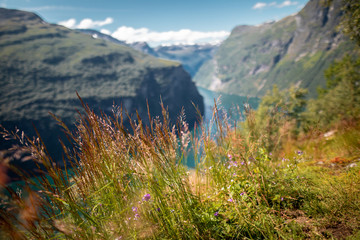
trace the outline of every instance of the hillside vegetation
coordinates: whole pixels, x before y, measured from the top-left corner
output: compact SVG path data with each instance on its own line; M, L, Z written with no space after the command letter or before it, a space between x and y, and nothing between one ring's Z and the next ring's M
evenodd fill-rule
M281 92L275 85L262 99L256 111L245 105L245 121L233 121L223 109L215 104L211 122L207 125L200 125L190 133L184 113L179 116L176 126L171 124L166 109L162 106L162 116L148 117L150 125L145 125L140 117L131 123L131 132L123 124L123 109L114 107L112 116L96 113L82 102L85 113L80 113L76 131L69 130L65 124L58 119L59 124L73 144L73 148L63 148L65 159L72 164L70 169L59 169L47 153L45 144L40 138L32 140L26 138L20 133L3 130L2 135L7 138L17 139L22 145L19 150L28 152L31 157L46 167L47 174L31 178L24 173L22 186L8 185L8 159L1 157L0 174L1 197L0 208L0 237L7 239L216 239L360 239L360 92L360 58L346 56L340 60L334 61L325 73L327 86L318 90L319 98L306 100L306 89L295 86ZM360 17L360 7L356 1L348 0L355 7L349 10L355 19ZM186 160L191 153L196 162L195 169L186 168ZM354 40L358 42L360 37L354 34ZM354 31L358 33L359 25Z
M98 39L64 27L47 23L33 13L15 10L0 8L0 93L2 97L0 101L0 124L10 129L17 127L25 131L29 136L36 135L33 127L33 123L49 145L49 151L54 152L60 151L53 146L59 145L56 135L60 134L50 116L49 111L59 117L70 126L76 121L77 109L81 109L76 92L93 108L97 111L101 108L105 113L110 114L112 105L123 106L129 112L129 116L124 115L124 121L137 113L145 120L148 114L147 103L151 106L150 113L154 115L161 114L160 102L162 101L168 110L172 123L176 122L177 117L184 107L190 125L194 124L197 119L197 113L192 105L198 106L199 110L203 113L203 101L189 75L178 63L152 57L139 52L129 47ZM6 144L1 142L2 148Z
M184 115L180 116L177 125L172 126L164 107L162 117L150 118L150 126L145 126L140 119L132 123L132 131L127 131L122 122L122 110L115 107L113 116L97 115L84 104L85 114L81 115L75 133L58 121L74 145L73 149L64 148L65 159L72 164L70 169L59 169L46 152L45 144L39 140L25 140L22 135L4 130L2 134L8 138L15 138L24 144L20 151L27 151L35 160L45 165L48 174L30 178L24 175L25 186L7 185L7 158L1 158L0 177L2 200L0 207L0 223L1 237L15 239L358 239L360 235L360 142L359 115L360 103L358 60L347 57L340 62L335 62L328 71L328 88L321 90L321 97L309 102L304 98L306 90L295 87L281 93L276 87L263 98L257 111L247 108L245 121L234 123L220 106L215 106L209 126L202 125L190 132ZM330 98L334 104L343 101L342 95L333 95L340 90L352 98L335 114L331 104L321 105ZM193 154L196 164L194 169L187 169L186 162L188 154ZM323 116L315 114L320 110L308 106L322 106ZM345 79L346 73L351 73L352 80ZM348 66L357 67L355 72Z
M343 35L339 26L343 15L342 0L327 1L317 0L311 0L299 13L284 18L276 22L267 23L257 26L238 26L234 28L230 36L220 46L214 57L202 66L194 78L197 85L211 90L246 96L263 96L267 91L272 89L272 84L277 84L280 90L289 88L293 85L308 89L310 97L315 97L317 87L324 87L326 82L323 73L326 68L336 59L341 59L344 54L353 54L355 44Z
M33 157L47 167L49 175L25 180L30 185L21 191L10 188L2 189L3 194L0 213L2 237L16 239L146 239L150 238L181 239L272 239L343 238L348 236L359 237L360 221L360 191L360 167L355 163L360 157L358 119L348 119L347 123L331 129L335 132L327 137L320 129L294 138L291 118L276 122L275 116L263 119L278 131L267 132L268 127L261 128L256 113L249 112L244 130L235 128L220 118L226 117L218 109L214 110L213 127L219 131L214 139L206 128L202 128L200 136L192 136L185 122L180 122L177 129L169 127L165 111L162 121L154 119L149 129L141 125L134 125L132 134L125 131L119 119L112 119L106 116L99 117L88 108L79 122L77 133L67 132L77 146L73 151L64 150L74 167L66 171L58 169L46 153L42 143L30 142L26 150L31 152ZM184 165L190 144L194 148L196 163L195 170L189 170ZM6 162L2 161L1 182L6 183ZM279 143L274 146L266 145L269 140Z

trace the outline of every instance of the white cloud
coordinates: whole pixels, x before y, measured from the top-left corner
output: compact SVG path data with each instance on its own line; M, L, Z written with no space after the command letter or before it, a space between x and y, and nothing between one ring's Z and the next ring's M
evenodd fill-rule
M267 3L259 2L255 4L252 8L253 9L262 9L266 7L274 7L281 8L294 5L298 5L299 3L295 1L294 1L287 0L279 4L276 2Z
M76 20L73 18L69 19L65 21L60 22L57 24L70 28L75 28L86 29L100 27L113 23L113 19L109 17L102 21L95 21L89 18L84 18L86 19L81 20L79 24L76 24Z
M104 34L111 35L111 32L109 30L105 29L101 29L100 32Z
M172 31L162 32L152 31L146 28L142 28L136 29L131 27L123 26L117 29L111 36L120 40L125 41L129 43L135 42L139 42L143 41L148 43L153 46L157 45L180 44L185 44L208 43L217 43L229 36L230 32L226 31L202 32L198 31L194 31L187 29L182 29L178 31Z
M276 6L277 3L276 2L272 2L267 5L269 6Z
M256 9L261 9L267 6L267 4L262 2L259 2L257 3L251 8Z
M78 28L83 29L87 29L97 27L99 27L113 23L113 19L109 17L102 21L93 21L92 19L88 18L82 20L77 27Z
M64 26L68 28L76 28L76 20L74 18L70 18L72 19L69 19L65 21L60 22L57 24Z
M296 5L299 3L295 1L296 2L294 2L287 0L282 3L276 6L280 8L289 6Z

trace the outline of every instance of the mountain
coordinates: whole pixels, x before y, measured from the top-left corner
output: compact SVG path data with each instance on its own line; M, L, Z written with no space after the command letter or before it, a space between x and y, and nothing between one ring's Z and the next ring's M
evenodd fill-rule
M215 53L218 48L218 45L208 44L195 44L193 45L179 45L163 46L159 46L154 49L158 57L162 58L176 61L181 62L185 70L193 77L195 76L197 72L204 63L213 57Z
M204 63L213 57L217 49L218 49L218 45L208 44L181 45L171 45L165 46L161 45L154 48L150 47L146 42L136 42L127 45L133 48L144 53L160 58L176 61L181 63L185 70L193 77Z
M136 42L128 45L133 48L144 53L149 54L156 57L175 61L180 62L186 71L193 77L195 76L197 72L204 63L213 57L215 53L218 48L218 45L208 44L181 45L171 45L165 46L161 45L154 48L152 48L145 42Z
M90 29L75 29L80 32L91 36L95 39L101 39L118 44L125 46L129 46L125 41L121 41L117 39L112 37L112 36L102 33L96 30Z
M234 94L252 96L263 96L267 90L272 89L273 84L277 84L280 89L285 89L293 85L308 88L311 97L315 97L317 86L325 86L324 71L334 59L340 58L346 53L352 53L355 45L346 38L338 28L342 15L341 6L342 0L333 0L331 4L327 5L320 0L310 0L301 11L276 22L267 23L257 26L247 26L243 25L235 27L228 38L220 46L214 57L203 65L193 79L198 85L208 89Z
M153 55L151 56L159 57L159 56L156 51L156 50L151 47L145 42L133 42L135 43L130 43L129 46L133 48L146 54Z
M95 30L87 29L76 29L79 31L86 34L90 35L94 38L100 38L104 40L116 43L122 45L131 47L141 52L160 58L176 61L180 62L183 66L186 71L193 77L194 77L198 70L199 70L203 63L212 58L218 48L218 45L208 44L181 45L160 46L153 48L149 46L146 42L141 42L127 43L123 41L118 40L108 35L99 32Z
M111 114L112 105L124 106L132 115L137 110L142 119L147 120L147 100L150 107L150 113L154 116L161 115L160 100L168 109L173 124L184 106L187 121L192 126L197 119L197 112L193 105L197 105L202 114L204 110L203 100L189 74L183 69L179 63L153 57L117 43L85 35L75 30L71 30L64 27L47 23L34 13L0 8L0 92L2 97L0 101L0 123L7 128L12 129L17 126L31 136L35 134L32 123L36 126L46 143L52 147L58 143L57 135L60 131L48 114L51 112L60 117L68 124L73 123L77 114L77 110L82 108L76 94L76 90L84 101L97 112L100 108L106 113ZM1 148L6 147L6 143L1 141ZM60 155L54 147L54 155Z

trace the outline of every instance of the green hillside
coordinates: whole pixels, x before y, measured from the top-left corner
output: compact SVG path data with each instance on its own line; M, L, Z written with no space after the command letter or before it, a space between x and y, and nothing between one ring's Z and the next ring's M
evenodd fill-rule
M186 118L190 125L194 124L198 116L193 104L199 107L200 112L203 113L203 101L188 73L183 70L179 63L159 59L139 52L129 47L123 46L92 37L64 27L47 23L35 14L22 11L0 8L0 93L2 97L0 101L0 124L12 130L16 126L30 135L35 134L32 123L37 127L45 140L49 140L51 146L58 142L54 122L50 117L49 112L53 113L69 124L74 122L77 109L81 108L80 102L76 94L76 90L84 101L97 112L101 109L110 115L113 104L124 107L128 110L130 115L135 115L136 110L141 118L147 120L147 101L150 107L150 112L154 117L161 114L160 100L168 109L171 121L175 122L184 106Z
M277 84L280 89L285 89L293 85L308 88L311 96L316 96L316 87L325 85L324 71L334 59L339 59L346 53L353 53L354 45L338 29L342 14L341 10L341 0L334 0L330 6L325 4L318 0L312 0L298 13L276 22L267 23L257 26L238 26L234 28L228 39L221 45L214 58L203 65L193 80L199 85L209 89L233 94L255 96L263 96L267 90L272 89L272 84Z
M340 60L334 61L324 73L327 87L318 90L318 97L311 99L306 99L307 89L294 86L284 91L275 86L261 98L256 111L249 106L258 101L238 96L238 102L244 102L243 108L237 107L239 115L235 115L222 106L221 102L226 103L226 97L214 103L215 107L204 115L212 115L210 121L203 121L191 132L182 115L177 125L171 124L167 110L163 107L161 118L148 116L150 124L132 124L130 131L123 123L126 113L117 110L116 115L97 114L90 108L84 105L74 131L61 122L64 132L73 145L62 149L57 155L63 154L66 162L71 164L71 168L60 168L44 149L44 143L35 139L25 138L21 132L13 133L2 129L0 133L5 137L18 140L19 145L13 147L16 156L23 152L31 153L27 157L43 164L47 174L34 176L22 174L20 182L11 182L9 158L0 151L0 239L96 239L117 240L180 239L203 240L244 239L301 239L360 239L360 57L347 55ZM348 21L341 24L360 47L360 25L352 25L360 20L360 3L356 0L347 0L348 8L344 13ZM315 52L303 65L304 69L311 68L326 56ZM191 169L187 164L189 160L194 160L195 166ZM204 96L214 93L200 88Z

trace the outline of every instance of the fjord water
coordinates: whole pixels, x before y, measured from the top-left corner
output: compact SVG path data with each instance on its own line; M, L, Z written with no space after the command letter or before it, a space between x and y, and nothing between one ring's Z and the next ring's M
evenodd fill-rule
M197 86L198 91L203 98L204 104L204 110L203 123L206 128L210 127L212 123L211 122L213 115L215 104L216 102L216 106L219 111L219 116L222 120L227 121L232 125L237 122L244 120L245 114L244 116L245 104L248 108L255 109L258 107L260 99L259 98L243 96L222 93L213 91ZM190 149L185 162L188 167L193 168L195 167L195 161L193 151L193 149ZM211 127L211 132L210 134L214 137L216 137L217 131L215 127ZM201 152L196 154L201 155Z
M256 109L259 103L259 98L258 98L228 94L217 92L212 91L198 86L197 88L200 94L203 98L204 104L205 106L203 118L206 124L211 120L215 103L216 102L217 107L223 109L227 113L230 120L238 121L241 120L241 114L244 110L244 105L247 105L253 109Z

